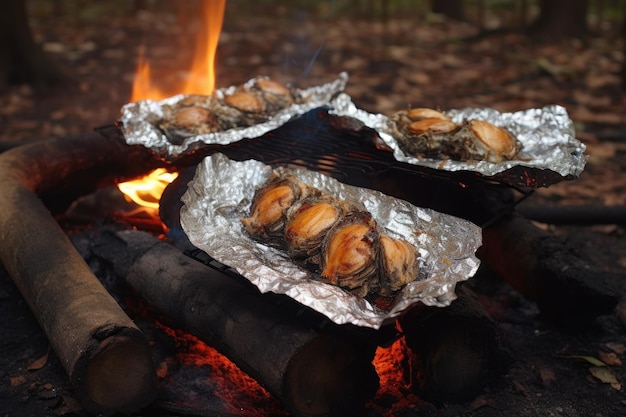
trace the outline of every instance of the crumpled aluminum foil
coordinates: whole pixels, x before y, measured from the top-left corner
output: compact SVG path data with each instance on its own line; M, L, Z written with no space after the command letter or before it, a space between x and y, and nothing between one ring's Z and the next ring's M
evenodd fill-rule
M403 152L394 137L391 120L385 115L369 113L356 107L347 94L341 93L331 103L329 113L341 116L349 116L361 121L366 126L377 131L382 140L393 150L395 158L399 161L431 168L449 171L474 171L486 176L493 176L518 165L554 171L564 177L578 177L584 168L587 158L584 154L586 146L576 139L573 121L569 117L565 108L557 105L536 108L510 113L502 113L490 108L475 108L455 109L443 111L456 123L460 123L464 120L478 119L509 129L523 145L516 160L493 163L485 161L462 161L416 158Z
M255 191L270 177L272 167L255 160L239 162L231 160L222 154L215 154L204 159L198 166L195 175L182 199L181 224L191 243L218 261L232 267L258 287L260 291L284 294L325 315L337 324L351 323L359 326L378 328L418 302L433 306L445 307L456 298L455 287L457 283L468 279L476 273L480 262L474 254L482 242L481 229L470 222L428 209L418 208L402 200L390 197L377 191L350 186L317 172L297 168L289 170L300 180L349 203L362 204L389 234L403 237L419 248L421 267L419 279L408 284L401 292L390 311L382 311L363 299L332 285L321 282L315 274L293 262L284 252L264 245L250 238L245 232L240 219L248 216Z
M247 127L236 128L225 131L192 136L187 138L179 145L171 143L157 125L164 115L163 109L165 105L173 105L188 96L180 94L160 101L146 100L127 104L123 106L121 119L123 134L128 145L143 145L157 153L166 159L173 159L182 154L193 144L200 142L207 144L227 145L246 138L256 138L283 125L293 118L314 109L328 104L334 96L344 89L348 79L348 74L342 71L337 79L329 83L296 91L297 95L305 100L301 103L295 104L279 112L266 122ZM215 94L220 98L233 93L238 86L232 86L216 90ZM243 85L250 86L255 82L253 78Z

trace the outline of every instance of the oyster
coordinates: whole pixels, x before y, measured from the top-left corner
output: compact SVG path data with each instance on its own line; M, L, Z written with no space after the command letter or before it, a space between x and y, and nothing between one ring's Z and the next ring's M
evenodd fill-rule
M308 258L318 255L322 241L328 231L349 209L347 205L333 198L326 196L309 196L297 202L288 210L286 225L284 231L284 238L289 256L296 258L304 257Z
M211 97L196 95L191 95L179 102L177 106L164 106L164 112L166 116L159 125L159 127L173 143L180 144L183 138L190 135L216 132L222 129L216 114L210 110L212 100Z
M283 177L275 176L269 179L267 184L258 190L255 194L250 217L240 219L248 234L255 238L262 240L282 239L286 218L285 213L293 204L308 193L308 187L292 176Z
M521 148L521 143L507 130L482 120L466 120L459 124L455 123L445 114L436 110L424 108L398 111L391 116L392 129L400 147L403 151L418 158L449 159L464 161L482 160L495 163L514 159Z
M340 200L291 176L274 172L268 181L254 193L249 217L240 219L249 236L284 251L291 259L319 275L321 281L343 288L358 296L364 297L369 294L392 296L406 284L418 278L418 250L403 239L390 237L380 231L377 223L370 213L357 204Z
M357 211L345 216L330 229L322 244L320 265L322 278L329 283L352 290L356 295L365 296L370 291L371 281L376 282L377 274L377 258L379 243L379 234L376 228L376 223L369 213L362 211Z
M206 95L195 94L186 96L174 104L163 106L163 116L156 125L163 131L170 142L174 144L181 144L186 137L209 133L214 133L240 127L248 127L268 120L282 110L299 101L290 88L281 83L265 77L258 77L244 84L223 92Z
M380 266L381 270L379 282L379 293L382 295L390 295L399 290L410 282L416 280L419 270L419 260L416 248L404 239L396 239L386 235L380 235L380 250L381 254L380 259L381 264Z

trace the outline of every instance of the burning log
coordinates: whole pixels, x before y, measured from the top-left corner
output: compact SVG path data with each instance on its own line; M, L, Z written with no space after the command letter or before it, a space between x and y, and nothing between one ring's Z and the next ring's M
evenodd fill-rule
M576 326L587 323L600 315L612 313L620 297L620 290L613 284L621 282L622 278L605 271L578 248L571 245L564 239L553 235L535 226L528 220L518 215L512 215L504 218L483 230L483 245L478 254L487 266L510 284L526 297L536 302L544 316L557 322L571 326Z
M470 401L480 393L487 384L506 370L511 360L502 332L495 321L490 318L472 292L464 286L458 286L457 291L458 298L445 308L420 306L411 310L400 319L400 326L403 330L407 344L414 356L416 363L413 388L421 398L435 402L452 403Z
M255 287L234 271L224 267L222 272L192 259L173 246L143 232L123 231L115 234L115 239L109 239L96 255L113 263L118 276L122 277L145 299L176 324L217 349L262 385L297 416L341 416L360 412L378 388L378 377L372 363L376 343L352 339L331 331L319 331L301 321L304 307L290 308L290 299L279 296L280 306L275 303L277 296L260 294Z
M54 190L71 190L75 193L85 191L87 186L96 187L115 178L108 169L117 169L116 175L136 175L157 162L142 157L125 145L109 140L98 134L36 142L9 150L0 155L0 172L3 179L0 183L0 228L2 240L0 259L38 320L65 369L78 397L85 409L95 414L109 415L118 412L130 412L147 405L155 396L155 371L148 342L135 325L101 285L42 202L39 197Z

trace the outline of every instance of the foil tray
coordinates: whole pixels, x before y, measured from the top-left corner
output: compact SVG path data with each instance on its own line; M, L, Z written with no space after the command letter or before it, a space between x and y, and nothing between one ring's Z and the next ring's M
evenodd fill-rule
M475 108L453 109L442 111L458 124L466 120L482 120L507 129L521 142L522 148L515 159L498 163L483 161L461 161L424 158L418 158L407 154L401 149L394 135L393 122L385 115L368 113L358 108L347 94L342 93L332 100L330 113L342 116L348 116L359 120L366 126L376 131L385 144L391 148L396 160L410 164L446 171L469 171L478 173L484 177L501 178L511 185L538 187L551 185L549 181L533 181L534 178L548 177L540 172L546 170L557 175L552 175L552 181L577 178L583 172L587 157L584 153L586 146L576 139L574 125L564 107L555 105L509 113L502 113L490 108ZM515 178L519 172L522 177Z
M408 171L436 170L453 179L458 173L467 178L468 173L515 188L528 188L533 189L549 186L560 181L576 179L582 173L587 159L585 145L576 139L573 123L564 107L555 105L509 113L503 113L487 108L452 109L444 111L457 123L470 119L480 119L509 129L523 145L516 160L493 163L482 161L462 161L416 158L403 152L394 137L390 118L382 114L369 113L357 107L343 90L349 76L342 72L334 82L298 91L299 96L308 97L306 102L292 106L280 112L267 122L247 127L231 129L227 131L187 137L181 145L172 144L158 127L158 122L163 115L163 108L185 98L184 94L156 102L149 100L127 104L122 109L122 115L119 125L124 139L128 145L144 145L166 162L177 163L190 155L209 154L216 152L229 153L232 147L235 153L242 153L242 146L255 146L254 139L264 139L267 145L256 146L256 154L262 161L267 153L274 155L286 152L295 160L308 157L295 148L276 149L268 138L276 131L313 111L322 109L333 116L352 119L353 123L345 134L350 135L356 123L373 131L378 139L375 152L368 152L367 157L373 161L386 160L386 153L391 152L397 165ZM336 145L324 143L325 138L319 137L319 144L303 144L314 152ZM222 95L232 93L236 87L232 86L215 92ZM357 149L343 149L344 155L361 151ZM307 142L312 139L307 134Z
M342 72L337 79L326 84L305 89L296 89L295 94L300 98L300 102L282 110L265 122L246 127L235 128L220 132L197 135L188 137L180 144L172 143L158 126L159 122L164 116L164 108L177 103L188 96L178 95L159 101L145 100L127 104L122 107L122 115L120 120L121 128L127 144L132 145L143 145L152 150L163 159L171 161L188 152L191 148L203 145L226 145L237 142L243 139L258 137L285 124L290 120L307 112L312 109L326 105L331 101L333 97L344 89L348 78L347 73ZM214 95L222 98L235 92L237 85L215 90ZM250 79L244 86L253 84L254 79Z
M256 189L269 177L272 167L256 160L236 161L218 153L203 159L182 198L184 204L180 211L181 224L191 243L218 261L231 267L258 287L261 292L272 292L286 295L324 315L337 324L349 323L364 327L377 328L393 320L404 311L418 303L434 306L445 307L456 298L455 287L458 282L466 280L475 274L480 263L474 254L481 244L481 228L468 221L432 210L417 207L403 200L397 199L376 191L348 185L315 171L295 168L286 168L302 181L353 204L363 204L387 233L406 238L420 250L421 269L419 278L405 287L393 301L389 310L381 310L367 300L349 293L338 287L323 283L315 273L295 263L283 252L255 241L246 234L240 220L247 215Z

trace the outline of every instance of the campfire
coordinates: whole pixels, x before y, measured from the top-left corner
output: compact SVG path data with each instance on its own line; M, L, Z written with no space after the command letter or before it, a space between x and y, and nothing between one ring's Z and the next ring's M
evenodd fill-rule
M501 330L472 292L462 284L456 288L456 300L444 308L418 303L378 328L341 324L283 294L262 293L235 269L192 245L180 224L181 198L204 157L220 152L237 161L258 158L269 165L290 165L316 170L357 187L372 188L419 206L458 216L486 229L480 258L557 319L574 315L584 320L612 310L618 300L602 288L581 294L566 273L552 274L562 265L544 264L540 255L546 235L513 213L516 204L532 192L534 181L550 181L552 173L538 179L524 166L488 179L470 172L451 173L398 161L372 128L353 118L332 113L321 105L260 136L225 145L196 146L171 161L143 145L128 144L118 125L105 126L92 134L24 146L2 155L0 169L8 175L0 190L6 197L1 225L5 241L0 258L51 341L84 408L95 415L134 412L157 401L162 407L238 415L268 415L321 416L357 415L367 409L391 417L426 403L469 402L507 369L510 359ZM206 11L208 33L200 48L187 83L177 91L186 95L210 95L215 89L214 59L225 2L205 2L217 8ZM105 226L93 222L77 225L77 197L119 189L127 199L126 205L103 215L110 218ZM151 83L149 65L141 58L131 101L160 100L170 97ZM557 304L551 288L555 281L571 295ZM513 272L509 268L521 252L533 261ZM205 384L210 395L200 399L186 384ZM66 195L65 201L51 205L48 195ZM566 252L555 240L549 242L553 254ZM527 187L516 187L506 181L522 177ZM499 252L504 247L515 247L508 254ZM94 259L103 267L93 272ZM90 249L77 252L82 243ZM409 180L413 188L400 187ZM545 281L536 282L537 271ZM36 234L39 239L22 239Z

